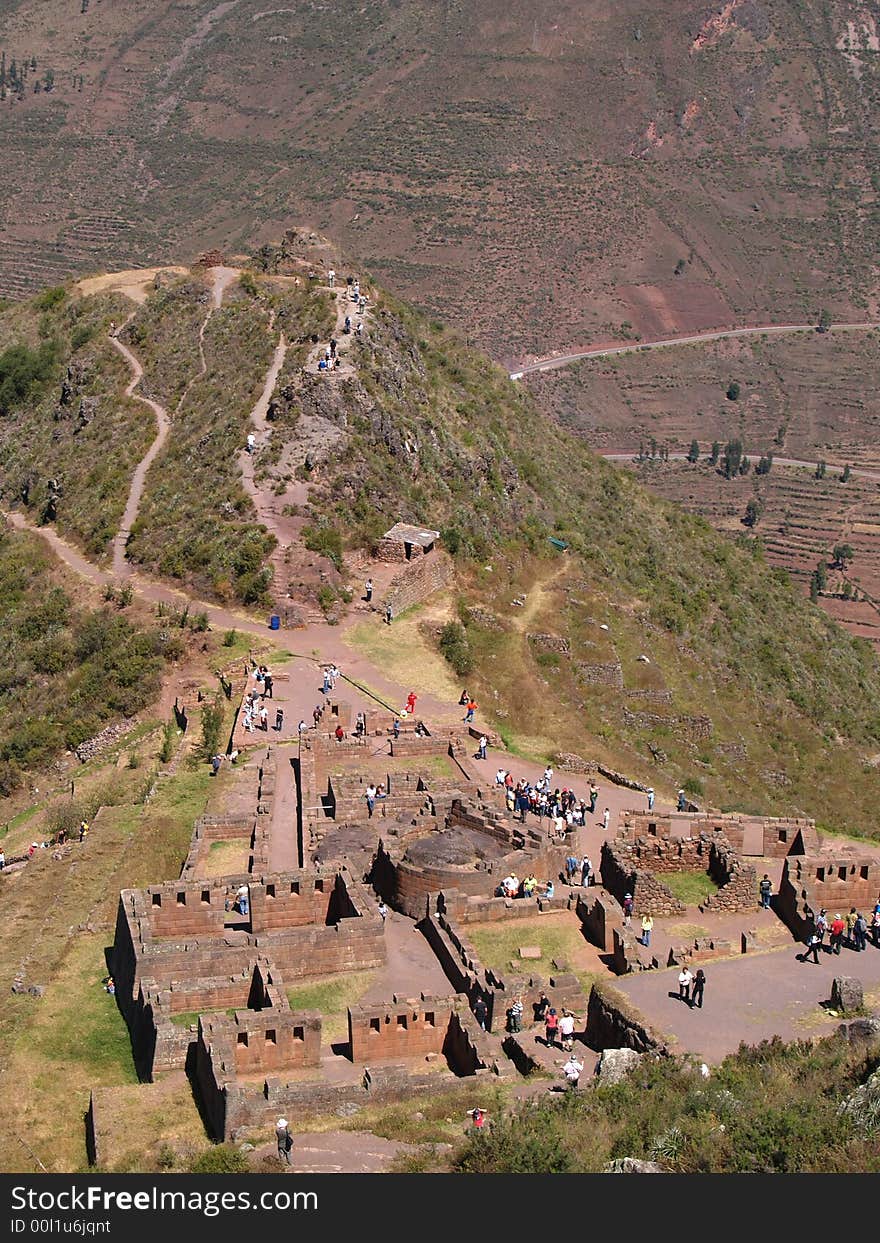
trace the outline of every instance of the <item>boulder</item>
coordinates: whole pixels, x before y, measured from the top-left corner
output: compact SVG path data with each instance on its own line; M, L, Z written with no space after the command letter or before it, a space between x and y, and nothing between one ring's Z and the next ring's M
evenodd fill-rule
M665 1169L656 1162L628 1157L613 1160L605 1168L605 1173L616 1174L659 1174L666 1173Z
M611 1048L603 1051L596 1069L596 1073L602 1085L611 1085L621 1082L624 1077L637 1067L644 1055L629 1048Z
M832 984L831 997L831 1007L844 1014L857 1012L863 1008L864 1001L863 994L863 987L861 981L853 977L835 977Z
M872 1017L870 1018L858 1019L848 1024L841 1024L837 1029L837 1034L851 1042L861 1042L872 1043L880 1039L880 1020Z

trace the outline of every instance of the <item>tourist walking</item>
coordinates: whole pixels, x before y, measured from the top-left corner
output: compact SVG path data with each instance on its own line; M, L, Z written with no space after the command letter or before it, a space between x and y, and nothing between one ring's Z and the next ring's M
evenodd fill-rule
M683 788L678 790L677 809L678 811L682 812L686 810L686 802L687 802L684 789Z
M583 1064L572 1053L569 1057L562 1070L569 1091L576 1092L578 1088L580 1075L583 1070Z
M284 1118L279 1118L276 1127L276 1137L278 1157L280 1161L288 1166L292 1165L292 1156L293 1140L289 1130L288 1121Z
M770 899L772 891L772 884L767 873L765 873L759 885L760 897L760 904L763 909L770 909Z
M376 787L371 784L367 788L364 795L367 806L369 818L372 818L377 794Z
M678 976L679 990L679 998L690 1005L690 988L694 978L692 973L687 966L684 966Z
M646 947L650 947L651 934L653 927L653 919L648 911L643 916L641 921L642 933L642 944Z
M849 948L855 948L855 940L854 931L857 918L857 913L855 907L851 907L850 911L846 917L846 943Z
M522 1029L522 1022L523 1006L521 998L517 997L513 1002L508 1012L509 1024L509 1029L511 1033L519 1033Z
M555 1047L559 1021L556 1009L551 1007L548 1011L545 1017L545 1043L549 1046Z
M802 956L802 961L806 962L812 954L812 961L819 966L819 950L822 943L820 934L815 928L809 935L807 939L807 948Z
M485 761L487 758L487 739L485 736L481 736L478 745L478 758Z
M584 855L581 863L581 883L582 887L589 887L592 870L592 866L591 861L587 855Z
M647 793L648 811L652 811L654 806L655 794L653 788L648 788Z
M594 815L598 798L598 790L594 783L591 781L589 795L589 812L591 816Z
M566 857L565 866L566 878L569 884L573 884L573 880L578 868L578 860L574 855L570 854Z
M488 1008L483 997L479 996L474 1003L473 1010L474 1015L479 1027L485 1031L487 1028L488 1012Z
M831 949L834 954L839 955L841 951L846 925L840 913L837 913L832 921L830 931L830 943Z
M876 948L880 948L880 913L876 909L872 915L871 928L872 943ZM2 863L0 863L0 868L2 868Z
M367 578L365 585L365 594L366 602L371 603L373 591L373 583L371 578Z
M465 723L469 723L473 721L475 712L478 705L473 699L469 699L466 709L466 715L463 719Z
M863 915L860 911L856 917L853 931L855 947L856 952L861 952L867 949L867 939L868 925Z
M388 603L385 610L385 618L386 624L390 626L393 620L393 610L392 605Z
M702 968L698 968L695 974L693 982L691 1000L691 1007L702 1008L703 1002L703 996L706 979L705 974Z
M631 919L633 911L634 902L631 894L627 893L624 897L623 904L623 926L628 928L631 924Z
M563 1050L570 1053L573 1046L573 1038L575 1023L574 1015L565 1008L558 1024L558 1030L562 1047Z
M610 814L610 810L607 806L604 811L602 819L603 831L607 832L609 827L611 812Z

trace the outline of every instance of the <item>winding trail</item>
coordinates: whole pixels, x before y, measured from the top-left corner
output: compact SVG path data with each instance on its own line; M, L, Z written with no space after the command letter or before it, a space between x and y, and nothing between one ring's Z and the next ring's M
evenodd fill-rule
M239 466L244 486L256 508L259 520L278 541L279 545L286 536L279 525L271 479L262 487L255 482L256 452L250 452L245 448L239 453ZM261 394L250 413L250 421L256 435L267 435L272 431L266 417L272 396L285 360L288 344L282 331L279 338ZM270 332L273 325L270 320Z
M146 405L154 414L157 424L157 435L135 469L120 527L113 541L112 565L114 577L121 578L131 576L131 567L126 557L126 549L132 528L138 516L148 471L167 439L173 421L167 410L157 402L134 392L143 378L143 367L133 352L119 339L119 335L137 314L134 310L118 331L110 333L110 342L128 363L132 371L132 378L125 390L125 395ZM174 410L175 415L179 412L192 386L208 372L204 348L204 335L213 312L221 307L225 289L240 275L236 269L215 266L211 271L213 281L212 302L199 331L198 344L201 369L190 378Z
M714 341L764 335L781 335L816 331L816 323L749 326L734 329L714 331L623 345L611 345L551 356L524 363L508 373L512 380L517 380L528 374L558 369L584 359L623 355L675 346L698 344ZM880 321L857 323L837 323L830 326L829 331L870 331L880 328Z
M171 424L167 410L155 401L134 392L143 377L143 367L132 352L115 334L111 334L110 342L128 363L132 371L132 378L125 390L125 396L145 404L154 414L157 425L157 433L146 453L135 469L120 527L113 541L112 564L115 577L126 577L130 572L130 566L126 558L126 548L132 527L137 517L149 468L166 441ZM130 322L136 311L125 322L123 329Z

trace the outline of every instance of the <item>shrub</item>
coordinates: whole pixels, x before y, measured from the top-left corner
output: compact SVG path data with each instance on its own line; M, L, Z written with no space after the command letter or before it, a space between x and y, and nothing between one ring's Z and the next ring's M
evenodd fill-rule
M439 638L439 648L444 657L458 675L465 676L471 673L474 667L474 660L465 629L460 622L450 621L444 625Z
M218 692L211 701L206 701L202 710L202 735L201 750L203 758L209 759L218 751L223 723L223 712L220 697Z
M223 638L222 645L227 648L232 647L235 645L237 638L237 632L234 628L226 632Z
M245 1155L232 1145L226 1144L217 1144L201 1154L192 1161L189 1168L189 1173L200 1174L238 1174L247 1173L249 1169L248 1163Z

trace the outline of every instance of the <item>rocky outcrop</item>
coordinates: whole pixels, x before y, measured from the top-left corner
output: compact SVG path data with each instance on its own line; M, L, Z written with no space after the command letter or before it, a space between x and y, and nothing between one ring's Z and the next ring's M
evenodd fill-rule
M596 1069L596 1074L603 1087L619 1083L639 1065L645 1055L625 1046L624 1048L610 1048L603 1050Z
M656 1162L629 1157L614 1159L606 1166L604 1172L611 1174L662 1174L668 1172Z

